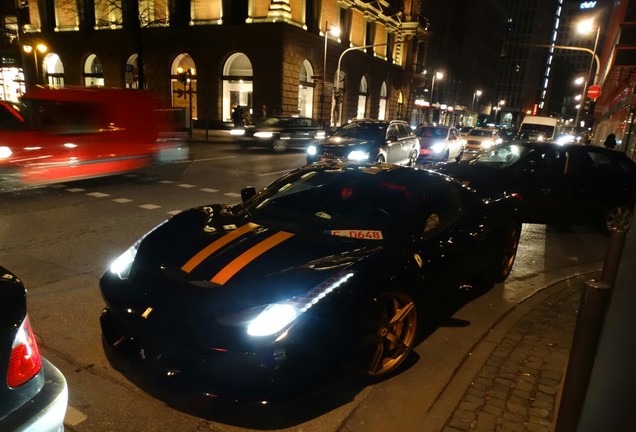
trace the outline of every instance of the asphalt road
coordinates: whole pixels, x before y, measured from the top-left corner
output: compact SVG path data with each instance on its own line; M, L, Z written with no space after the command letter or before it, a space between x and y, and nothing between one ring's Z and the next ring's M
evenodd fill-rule
M70 392L65 429L78 432L133 431L242 431L246 430L359 431L413 430L427 416L433 415L431 409L440 399L450 378L474 345L500 317L523 300L556 280L601 267L607 239L590 228L561 228L524 224L518 258L510 278L484 295L466 304L450 307L415 350L407 368L400 375L368 387L352 382L330 384L309 397L283 409L244 414L219 421L219 417L187 412L170 406L131 383L109 364L102 349L98 317L103 305L98 288L98 279L110 262L146 231L181 209L207 203L240 201L240 188L248 185L262 187L285 172L305 163L303 153L272 155L265 151L241 151L228 144L201 143L192 146L193 162L181 167L181 174L164 176L126 176L71 183L17 193L3 194L0 206L0 263L15 272L28 286L29 315L44 355L61 369L68 381Z

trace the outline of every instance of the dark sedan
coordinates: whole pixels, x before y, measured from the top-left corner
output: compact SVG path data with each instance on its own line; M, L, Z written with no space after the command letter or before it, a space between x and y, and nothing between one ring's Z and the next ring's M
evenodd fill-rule
M235 128L230 131L234 141L244 148L251 147L261 147L268 148L275 152L284 152L290 149L301 149L305 150L307 146L324 137L324 129L318 125L316 121L309 118L294 116L271 116L264 119L255 126L248 126L241 128Z
M350 164L335 162L311 164L289 173L257 193L253 188L243 189L243 204L202 206L179 213L141 238L115 261L99 282L106 305L101 316L102 333L111 358L125 358L148 374L189 393L204 394L216 400L273 401L306 389L345 370L378 380L396 371L416 343L419 319L426 317L425 308L435 308L446 296L455 296L468 286L489 286L508 277L515 258L521 226L516 214L516 199L483 202L473 191L439 173L385 164Z
M26 290L22 282L7 269L0 267L0 374L3 378L0 382L0 431L46 432L60 432L64 429L63 422L67 407L68 393L66 380L60 371L40 354L37 342L27 314Z
M419 150L419 142L407 122L399 120L388 121L368 119L358 119L339 127L325 139L315 145L309 146L307 150L307 162L312 163L316 161L333 160L360 162L377 162L411 166L416 162Z
M483 196L496 196L501 193L514 194L520 198L524 222L574 225L583 224L595 224L605 232L628 229L631 223L636 195L636 164L622 153L595 146L573 144L561 145L554 143L531 141L517 141L502 145L482 154L472 161L438 168L441 172L454 177L478 191Z

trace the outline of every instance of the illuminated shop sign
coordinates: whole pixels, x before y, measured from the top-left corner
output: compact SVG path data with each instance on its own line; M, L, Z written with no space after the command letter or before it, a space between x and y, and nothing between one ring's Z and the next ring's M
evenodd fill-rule
M580 3L580 9L592 9L596 7L597 2L595 1L588 1Z

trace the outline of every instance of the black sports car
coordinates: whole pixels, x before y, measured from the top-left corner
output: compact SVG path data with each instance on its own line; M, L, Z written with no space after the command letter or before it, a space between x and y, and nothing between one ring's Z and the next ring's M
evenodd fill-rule
M68 391L66 379L58 369L40 354L37 342L27 312L27 292L21 280L8 270L0 266L0 374L3 378L0 382L0 431L23 431L58 432L64 429L63 422L67 407Z
M309 165L289 173L257 193L252 187L243 189L243 204L202 206L181 212L143 236L114 262L99 281L106 305L100 320L110 358L120 358L117 352L142 365L141 372L158 371L165 381L186 385L187 391L247 402L280 400L325 377L342 371L357 372L372 378L386 377L400 366L417 340L418 312L435 305L445 296L457 296L460 287L506 280L515 259L521 225L517 216L517 200L507 198L486 202L454 180L434 172L385 164L353 164L328 162Z
M455 178L474 189L484 197L492 197L502 193L513 194L520 198L523 222L577 225L582 224L596 225L604 232L628 229L631 224L633 210L636 199L636 164L623 153L596 146L529 141L512 141L484 153L467 163L452 164L432 168Z

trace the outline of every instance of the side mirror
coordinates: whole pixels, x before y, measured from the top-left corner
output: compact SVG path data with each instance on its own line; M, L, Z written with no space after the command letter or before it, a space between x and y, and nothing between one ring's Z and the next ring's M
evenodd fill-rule
M244 187L246 188L241 189L241 196L242 202L244 202L256 195L256 191L255 187L251 186Z

